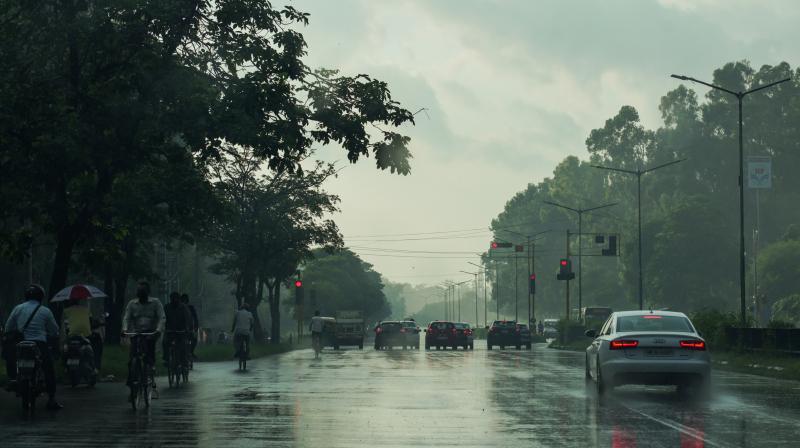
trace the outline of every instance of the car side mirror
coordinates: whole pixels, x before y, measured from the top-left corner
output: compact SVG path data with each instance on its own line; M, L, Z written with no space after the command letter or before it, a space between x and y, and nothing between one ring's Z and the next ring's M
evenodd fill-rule
M586 337L592 338L596 338L597 336L597 331L592 329L588 330L586 330L584 334L585 334Z

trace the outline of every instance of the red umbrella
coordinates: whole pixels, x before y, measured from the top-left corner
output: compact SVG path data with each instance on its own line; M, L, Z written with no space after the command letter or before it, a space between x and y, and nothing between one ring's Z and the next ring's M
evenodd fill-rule
M80 300L86 300L94 298L104 298L108 296L102 291L94 286L81 284L76 284L65 288L60 291L52 298L51 302L61 302L75 299Z

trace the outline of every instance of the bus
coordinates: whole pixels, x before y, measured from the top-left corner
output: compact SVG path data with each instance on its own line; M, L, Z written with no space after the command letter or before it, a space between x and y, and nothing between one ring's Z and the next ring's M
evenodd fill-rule
M591 307L583 307L581 310L581 323L588 329L598 330L613 312L612 308L608 307L593 306Z

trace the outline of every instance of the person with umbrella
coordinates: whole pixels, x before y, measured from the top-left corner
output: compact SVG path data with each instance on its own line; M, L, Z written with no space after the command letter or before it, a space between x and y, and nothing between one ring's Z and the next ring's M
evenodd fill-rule
M99 369L103 349L101 336L93 330L99 326L99 321L93 318L89 304L90 299L106 298L107 296L102 290L90 285L76 284L63 289L54 296L52 302L65 302L63 314L65 333L70 338L80 338L90 343L91 346L95 370Z

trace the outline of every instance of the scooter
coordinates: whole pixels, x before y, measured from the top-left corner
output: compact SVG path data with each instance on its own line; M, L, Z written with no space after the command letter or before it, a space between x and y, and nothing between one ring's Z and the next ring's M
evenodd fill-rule
M36 399L45 389L45 385L44 374L42 366L42 356L36 343L32 341L21 341L16 346L16 364L17 370L16 391L16 395L22 399L22 408L25 415L30 417L34 412Z
M73 336L69 338L67 343L65 360L67 377L72 387L85 383L90 387L94 387L97 381L97 375L94 363L94 352L89 341L85 338L81 336Z

